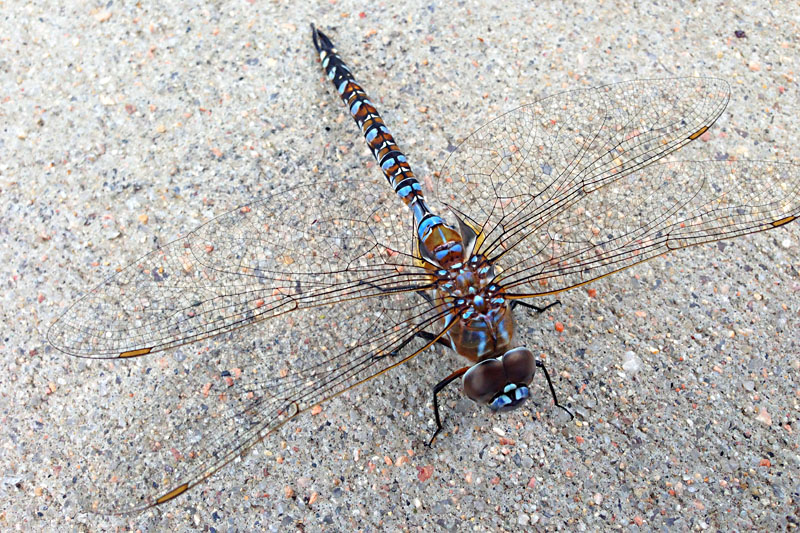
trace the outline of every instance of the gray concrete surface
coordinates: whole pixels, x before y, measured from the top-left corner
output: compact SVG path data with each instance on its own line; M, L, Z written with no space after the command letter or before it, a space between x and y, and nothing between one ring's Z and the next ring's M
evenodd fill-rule
M0 263L3 272L0 410L0 530L283 531L507 531L526 530L599 531L770 531L798 526L800 487L798 420L800 396L800 226L680 252L599 281L592 299L583 288L563 295L562 306L541 317L521 318L520 334L538 353L545 353L559 392L578 414L574 422L563 421L547 406L494 418L451 391L445 395L446 433L431 450L421 445L433 427L429 388L461 363L438 349L300 418L239 463L167 505L133 516L103 516L83 511L73 482L97 443L83 439L74 413L137 386L131 370L148 367L76 360L53 350L42 337L49 324L76 296L126 263L221 213L259 197L272 180L299 180L298 163L314 158L321 174L343 178L377 172L353 124L321 75L310 40L309 22L324 28L374 99L420 177L432 176L447 156L447 148L494 115L553 92L636 78L713 74L732 85L731 103L708 137L676 155L682 159L750 158L799 161L800 7L796 2L638 2L634 4L571 2L402 2L371 5L345 0L300 6L293 2L171 2L169 7L115 2L64 6L54 2L4 2L0 13ZM244 354L263 331L258 325L205 346Z

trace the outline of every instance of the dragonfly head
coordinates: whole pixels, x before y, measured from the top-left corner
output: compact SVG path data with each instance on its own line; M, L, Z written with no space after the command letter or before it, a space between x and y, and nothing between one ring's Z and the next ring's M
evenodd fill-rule
M463 376L463 388L466 395L476 402L487 405L492 411L506 411L514 409L523 403L529 396L528 386L532 380L536 369L535 357L531 351L523 347L517 347L506 352L502 356L481 361L472 366Z

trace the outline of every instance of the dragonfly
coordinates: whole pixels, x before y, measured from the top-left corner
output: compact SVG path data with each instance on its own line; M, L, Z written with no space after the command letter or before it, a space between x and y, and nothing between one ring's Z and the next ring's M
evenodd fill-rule
M637 80L558 93L505 113L473 132L451 153L431 186L423 187L375 107L327 37L312 25L312 40L324 72L355 121L382 172L382 177L323 179L314 173L299 184L276 184L268 196L224 214L133 262L78 298L50 327L47 340L57 349L80 358L117 359L121 365L258 324L268 341L249 367L211 369L212 380L203 389L179 394L156 385L135 399L148 423L114 421L96 431L91 449L85 450L81 491L90 509L111 513L134 512L169 502L215 475L299 415L442 344L464 362L433 389L435 436L442 430L437 394L459 379L466 397L499 413L525 404L537 370L544 375L555 406L561 407L545 364L514 334L517 310L544 311L558 294L682 248L783 227L800 216L800 173L794 164L763 161L674 161L663 158L703 136L721 115L731 95L726 81L708 77ZM176 370L188 379L206 352L201 350Z

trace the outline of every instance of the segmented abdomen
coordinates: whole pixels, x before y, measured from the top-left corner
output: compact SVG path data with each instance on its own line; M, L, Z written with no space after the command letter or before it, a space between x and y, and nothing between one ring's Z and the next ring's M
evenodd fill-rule
M349 69L338 55L330 40L320 30L314 30L314 43L319 53L323 68L362 132L369 147L390 184L403 201L414 210L418 221L424 216L423 195L419 182L415 177L404 155L399 149L392 136L376 109L369 100L364 90L355 80ZM423 212L417 213L418 209L423 207Z

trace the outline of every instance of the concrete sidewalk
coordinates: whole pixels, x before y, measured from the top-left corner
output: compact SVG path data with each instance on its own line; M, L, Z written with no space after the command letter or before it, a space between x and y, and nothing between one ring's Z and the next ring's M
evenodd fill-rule
M136 395L154 389L177 404L203 393L160 371L193 357L243 362L267 351L275 333L266 325L149 358L115 363L70 358L51 348L43 338L48 326L77 296L133 260L216 216L267 194L275 185L313 178L381 177L362 139L321 73L310 38L311 21L327 33L372 98L420 178L432 179L452 148L474 129L503 112L551 93L638 78L712 76L729 80L733 95L726 111L708 134L673 157L684 160L763 159L800 163L800 5L788 2L729 8L708 1L587 7L584 2L489 3L404 2L366 9L358 2L343 0L299 8L294 2L231 2L198 8L194 2L174 2L168 7L61 7L56 3L5 3L0 14L0 267L4 273L0 455L0 530L287 531L744 530L777 531L800 524L800 427L800 225L675 253L559 296L563 304L540 316L522 316L517 333L536 353L545 355L559 395L578 415L569 423L552 410L542 381L533 382L539 407L492 417L453 389L444 394L445 432L431 449L422 446L434 427L429 390L463 362L438 348L296 419L252 453L173 502L136 516L105 516L84 512L75 482L110 442L85 431L102 423L125 429L137 415ZM170 417L166 407L148 414L154 427Z

